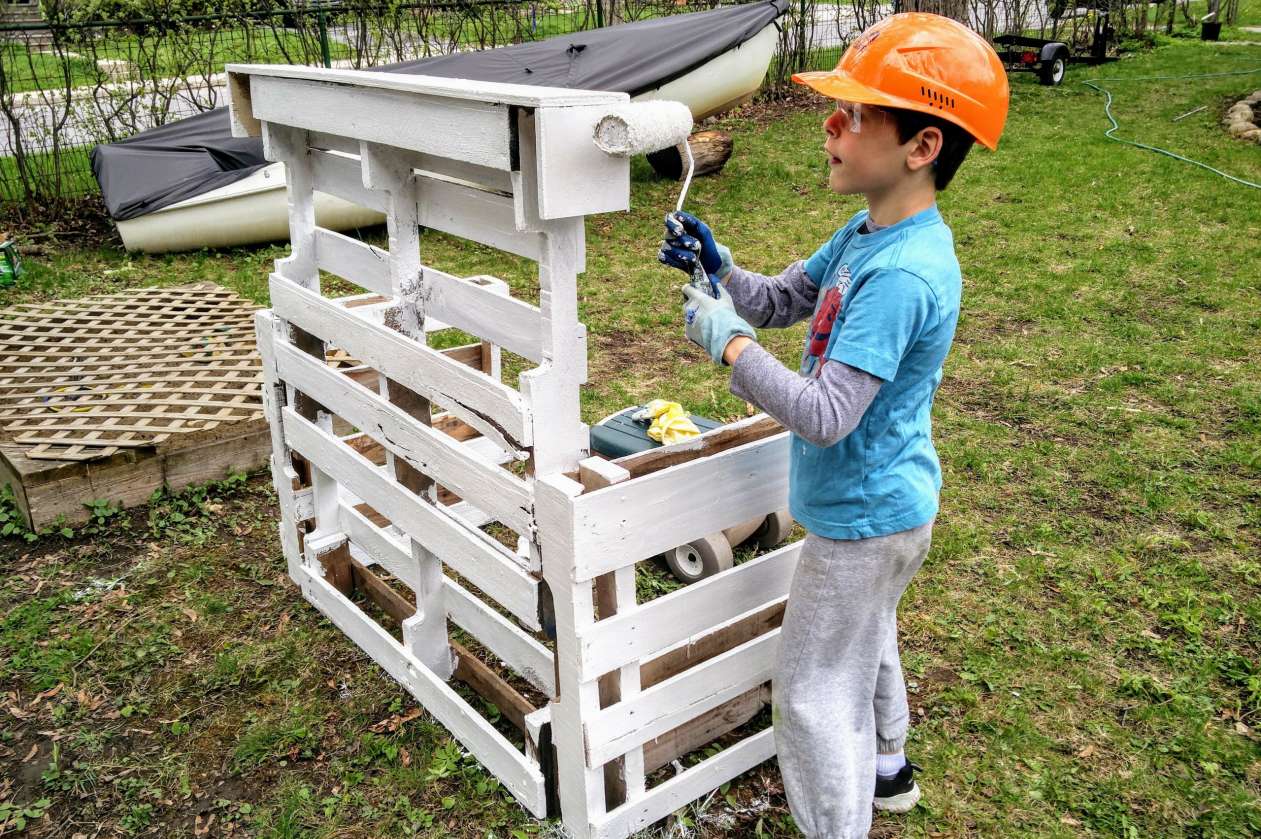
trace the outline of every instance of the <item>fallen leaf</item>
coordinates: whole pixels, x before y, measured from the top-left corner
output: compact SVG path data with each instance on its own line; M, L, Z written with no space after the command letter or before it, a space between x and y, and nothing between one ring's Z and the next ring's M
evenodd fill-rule
M17 719L22 720L27 719L32 715L24 711L16 705L10 705L8 708L9 713Z
M212 825L213 825L216 817L215 814L210 814L203 823L203 818L200 814L195 817L194 832L194 836L203 836L208 835Z
M1091 744L1078 751L1075 755L1079 758L1085 759L1090 757L1096 752L1095 746Z
M53 697L60 693L65 686L64 683L60 683L53 688L38 694L35 701L45 700Z
M24 763L28 763L38 754L39 748L38 744L33 744L30 750L22 762Z
M1062 815L1060 818L1060 822L1068 826L1077 827L1081 825L1080 821L1066 815Z
M180 611L193 623L197 622L199 617L198 613L193 609L186 607L181 607Z

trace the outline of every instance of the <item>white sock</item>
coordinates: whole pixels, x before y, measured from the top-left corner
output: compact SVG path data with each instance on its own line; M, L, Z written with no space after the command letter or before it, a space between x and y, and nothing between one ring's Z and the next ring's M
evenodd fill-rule
M896 775L906 763L904 751L900 751L894 754L877 754L876 763L876 772L880 777L890 778Z

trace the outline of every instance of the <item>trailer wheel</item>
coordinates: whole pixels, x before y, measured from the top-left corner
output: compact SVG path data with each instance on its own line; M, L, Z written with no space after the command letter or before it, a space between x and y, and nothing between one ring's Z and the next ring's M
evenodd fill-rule
M1066 56L1062 53L1057 53L1050 61L1041 63L1039 73L1041 84L1047 86L1057 86L1061 84L1066 72Z
M759 547L764 550L776 547L787 539L792 529L794 522L788 510L780 510L767 515L760 527L752 536L757 539Z
M687 585L734 567L734 560L731 546L720 532L665 551L664 557L670 570L679 581Z

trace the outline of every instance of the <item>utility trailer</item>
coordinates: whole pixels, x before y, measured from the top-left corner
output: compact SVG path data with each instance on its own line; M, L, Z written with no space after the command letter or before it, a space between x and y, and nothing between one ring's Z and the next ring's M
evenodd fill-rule
M1108 47L1115 37L1115 30L1109 25L1107 11L1099 10L1094 15L1090 41L1085 50L1074 51L1066 41L1038 38L1015 34L1000 35L994 38L997 53L1009 71L1028 71L1037 73L1042 85L1057 86L1062 83L1069 63L1099 64L1109 60Z

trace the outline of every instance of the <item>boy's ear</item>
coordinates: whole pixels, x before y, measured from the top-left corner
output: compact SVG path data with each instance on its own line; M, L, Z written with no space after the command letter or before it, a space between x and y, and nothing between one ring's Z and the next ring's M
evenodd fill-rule
M908 141L907 145L909 149L906 160L909 171L914 172L929 166L936 160L943 147L944 138L941 129L935 126L929 126L922 129Z

